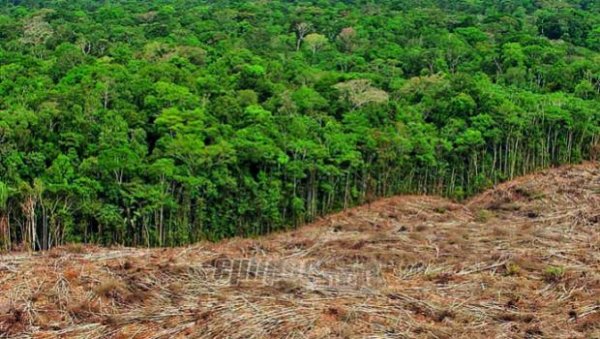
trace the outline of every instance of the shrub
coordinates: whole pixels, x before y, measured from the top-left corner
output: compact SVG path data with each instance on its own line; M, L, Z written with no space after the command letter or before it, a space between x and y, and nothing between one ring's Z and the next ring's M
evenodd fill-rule
M565 269L563 267L557 266L549 266L544 270L543 275L544 281L548 282L549 283L558 282L563 277L565 273Z
M519 275L521 270L521 267L518 265L514 263L507 263L506 266L506 275L511 276Z
M478 222L485 223L491 219L495 216L493 212L490 211L485 209L481 209L476 213L475 220Z

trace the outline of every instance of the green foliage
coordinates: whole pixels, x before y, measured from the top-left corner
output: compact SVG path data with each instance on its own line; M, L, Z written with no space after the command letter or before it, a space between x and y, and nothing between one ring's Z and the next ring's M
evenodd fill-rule
M521 267L518 265L514 263L507 263L505 266L506 271L506 275L511 276L517 276L519 275L521 271Z
M252 236L300 225L320 215L368 201L375 197L403 193L433 193L463 199L502 180L550 166L581 161L597 155L600 135L600 12L590 1L364 1L342 2L244 1L43 1L4 1L0 5L0 219L12 228L0 236L3 245L24 242L38 249L71 242L167 246L234 236ZM481 212L480 221L493 217Z
M0 181L0 210L1 210L7 207L6 206L9 196L9 193L8 186L4 183Z
M557 282L561 280L565 273L565 271L564 267L554 266L548 266L543 272L543 277L545 281L550 283L555 282Z
M494 218L494 213L490 211L485 209L478 210L475 216L475 219L477 222L484 223L488 222L490 219Z

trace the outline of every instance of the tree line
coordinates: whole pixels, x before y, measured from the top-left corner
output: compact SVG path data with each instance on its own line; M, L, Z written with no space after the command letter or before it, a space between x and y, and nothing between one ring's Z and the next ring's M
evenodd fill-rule
M600 156L600 2L590 0L360 1L215 1L201 0L105 1L13 0L0 3L0 248L44 249L71 242L141 246L172 246L236 236L254 236L298 226L324 214L398 193L430 193L463 199L498 182L553 165L578 162Z

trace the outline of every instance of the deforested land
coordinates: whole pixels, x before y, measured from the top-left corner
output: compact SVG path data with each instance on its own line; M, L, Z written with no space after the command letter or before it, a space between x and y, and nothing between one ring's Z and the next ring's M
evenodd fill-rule
M0 0L0 249L44 250L70 243L152 247L179 246L240 236L257 236L298 227L325 215L398 194L436 194L461 201L504 181L541 169L600 157L600 2L587 0L486 0L282 1L198 0L98 1Z

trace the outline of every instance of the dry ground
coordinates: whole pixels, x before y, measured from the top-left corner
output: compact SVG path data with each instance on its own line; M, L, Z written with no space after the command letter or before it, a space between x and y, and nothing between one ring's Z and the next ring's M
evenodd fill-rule
M461 205L438 197L409 196L395 197L333 215L298 230L254 240L235 239L215 244L205 243L178 249L107 249L71 246L36 255L17 253L0 256L0 336L50 338L182 338L186 337L227 338L364 338L600 338L600 164L589 164L558 168L503 184Z

